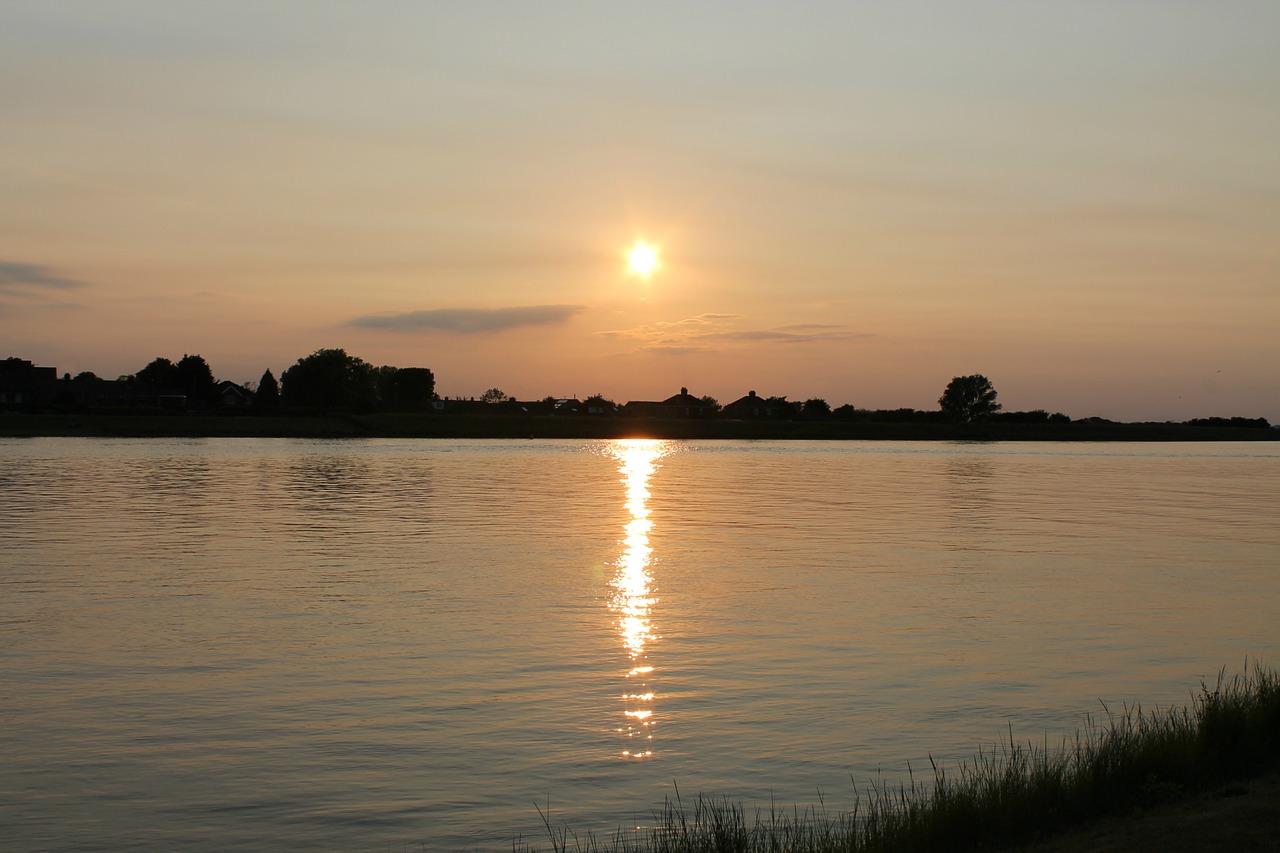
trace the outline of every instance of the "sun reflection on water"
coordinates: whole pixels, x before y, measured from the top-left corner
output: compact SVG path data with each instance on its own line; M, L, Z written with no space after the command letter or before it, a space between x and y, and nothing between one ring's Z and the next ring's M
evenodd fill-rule
M624 550L617 564L617 571L611 581L613 592L608 605L617 616L616 625L629 659L627 691L622 694L624 709L624 724L617 731L629 741L622 753L623 758L646 758L652 756L655 694L649 687L649 678L655 670L648 658L647 645L655 638L651 617L652 608L659 601L651 593L652 577L650 570L652 551L648 540L652 525L648 503L650 495L648 484L658 459L670 452L671 447L668 441L629 439L611 442L610 453L618 462L627 496L626 507L631 517L625 527Z

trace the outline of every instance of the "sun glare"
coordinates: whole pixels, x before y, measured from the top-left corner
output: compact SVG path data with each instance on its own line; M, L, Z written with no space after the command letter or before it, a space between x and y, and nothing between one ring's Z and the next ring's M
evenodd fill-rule
M629 680L622 695L625 724L616 730L630 740L652 741L656 722L654 706L656 696L647 677L655 670L649 662L649 644L662 638L653 630L652 611L658 600L652 592L653 577L650 570L652 550L649 539L652 524L649 518L649 480L658 460L671 451L666 442L636 439L616 441L611 444L611 453L618 462L626 490L626 507L631 517L625 528L625 550L617 564L617 573L611 581L614 591L608 605L617 615L617 626L630 666L625 677ZM654 755L651 749L636 751L628 749L621 754L627 758L644 759Z
M647 279L657 270L660 264L657 247L642 241L638 241L628 250L628 268L630 272L642 278Z

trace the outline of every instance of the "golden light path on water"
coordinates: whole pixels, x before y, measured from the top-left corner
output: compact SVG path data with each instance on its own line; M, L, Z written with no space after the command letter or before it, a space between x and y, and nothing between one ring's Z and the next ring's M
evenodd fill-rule
M627 688L622 697L624 708L624 725L617 730L629 741L621 756L631 759L643 759L653 755L654 693L649 687L650 677L654 670L645 648L654 638L651 611L658 600L651 593L652 578L650 567L652 552L648 539L652 526L649 516L649 480L658 459L670 452L670 442L641 439L628 439L611 442L610 452L618 462L626 492L626 505L630 518L625 527L624 550L617 564L617 571L611 581L613 591L608 605L617 615L616 625L628 657Z

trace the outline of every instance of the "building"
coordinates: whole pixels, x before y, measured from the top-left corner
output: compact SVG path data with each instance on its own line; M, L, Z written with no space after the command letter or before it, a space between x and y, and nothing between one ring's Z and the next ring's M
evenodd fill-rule
M58 391L58 378L56 368L35 366L31 361L15 358L7 358L0 362L0 411L32 411L52 404L56 399Z
M229 380L224 380L218 383L216 392L220 407L226 409L248 409L252 407L254 400L254 394L242 386Z
M746 395L725 406L723 410L725 416L736 420L767 419L775 417L778 413L774 405L769 399L760 397L753 389Z
M687 388L682 387L679 393L660 402L654 401L630 401L621 409L624 415L635 417L696 418L715 415L718 409L715 405L689 394Z

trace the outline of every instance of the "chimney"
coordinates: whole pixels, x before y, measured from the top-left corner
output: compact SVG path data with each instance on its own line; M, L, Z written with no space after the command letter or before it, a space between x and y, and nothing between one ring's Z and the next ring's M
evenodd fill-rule
M749 392L749 397L754 398L756 397L756 391L752 390L750 391Z
M681 387L680 391L681 395L688 395L688 391L687 387Z

